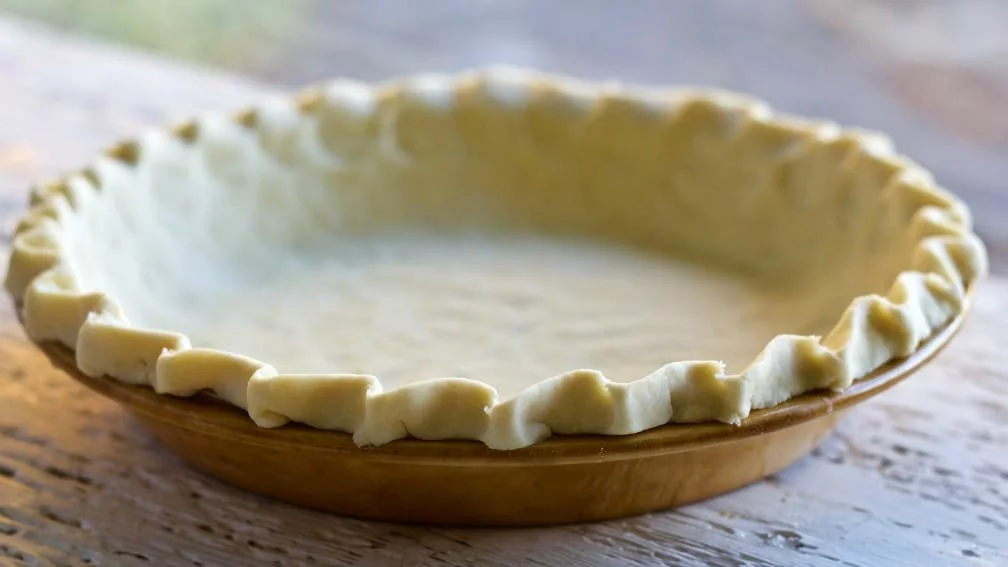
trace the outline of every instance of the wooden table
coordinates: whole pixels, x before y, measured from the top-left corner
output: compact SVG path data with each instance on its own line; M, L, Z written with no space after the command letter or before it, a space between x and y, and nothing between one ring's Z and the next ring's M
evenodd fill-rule
M954 344L931 366L893 390L855 410L820 448L786 471L737 492L676 511L599 524L528 530L433 529L368 523L306 511L243 494L189 470L157 444L117 407L89 392L49 366L23 336L6 302L0 307L0 564L79 565L453 565L711 564L722 565L1008 565L1008 362L1002 346L1008 302L1008 280L994 275L981 287L975 312ZM272 88L239 77L213 73L131 52L74 41L19 23L0 20L0 215L5 248L12 218L24 207L26 184L79 164L114 139L206 109L230 109L262 98ZM1002 140L971 141L979 149L969 161L942 157L948 142L937 124L920 126L904 115L904 131L923 137L912 142L939 165L939 175L969 184L968 199L983 203L979 215L999 273L1006 244L1008 195L993 188L1008 178ZM777 105L792 110L814 110L817 99L807 91L790 100L787 93L804 85L791 83L777 93ZM849 103L842 118L857 119L857 104ZM886 112L870 108L864 116L879 118Z

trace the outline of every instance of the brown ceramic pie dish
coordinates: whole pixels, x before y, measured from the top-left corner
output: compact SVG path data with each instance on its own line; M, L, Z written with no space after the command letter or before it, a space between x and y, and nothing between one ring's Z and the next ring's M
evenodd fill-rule
M458 524L533 524L612 517L672 506L730 490L788 465L822 439L846 408L886 388L926 362L957 330L987 259L965 206L878 134L776 114L758 101L726 92L597 85L523 70L494 68L452 76L416 76L375 86L339 80L290 100L276 100L232 118L212 116L115 147L82 172L36 189L16 235L6 282L30 337L80 381L129 407L159 438L193 464L241 487L293 502L364 517Z

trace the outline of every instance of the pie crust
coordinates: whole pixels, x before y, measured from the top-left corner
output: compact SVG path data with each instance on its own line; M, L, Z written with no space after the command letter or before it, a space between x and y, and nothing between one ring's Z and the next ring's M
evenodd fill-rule
M715 421L737 424L753 410L774 406L811 389L841 390L892 359L904 357L963 310L966 290L987 271L986 249L972 231L968 208L877 133L773 113L763 102L724 91L595 84L523 69L495 67L448 76L422 75L375 85L342 80L229 117L209 116L114 147L83 171L32 190L31 207L16 229L6 288L19 304L27 332L34 341L58 341L75 350L79 370L183 397L207 391L245 410L263 428L294 422L350 433L359 446L384 444L399 438L478 440L495 449L523 448L557 434L627 435L668 423ZM664 358L638 375L632 359L610 378L577 362L549 374L528 376L527 368L552 368L583 350L585 329L626 342L604 352L663 357L665 344L701 334L696 346L774 331L756 357L731 361ZM437 325L460 346L444 349L494 375L523 377L496 382L441 366L417 370L434 347L413 332ZM349 368L352 354L370 351L383 367L408 378L385 390L370 368ZM505 337L535 336L544 324L561 343L522 342L501 359L472 353L484 343L503 353ZM515 302L481 324L476 314L507 294ZM730 277L669 271L674 256L695 271L713 266ZM317 360L308 373L294 373L290 361ZM529 311L541 318L520 325L509 318ZM395 343L379 346L388 330L401 323ZM424 293L441 285L437 307ZM716 287L725 281L751 282L747 287ZM240 354L217 344L248 346ZM382 332L367 327L383 316ZM334 360L347 367L318 367Z

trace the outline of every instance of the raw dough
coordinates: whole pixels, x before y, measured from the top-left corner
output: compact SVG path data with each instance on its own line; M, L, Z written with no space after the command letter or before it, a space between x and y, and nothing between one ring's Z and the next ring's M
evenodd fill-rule
M987 270L984 248L971 230L968 209L877 134L775 115L760 102L730 93L595 86L525 71L494 69L455 77L421 76L376 87L339 80L298 100L278 100L233 119L210 116L172 132L153 132L102 157L86 172L36 190L32 209L19 226L6 285L23 304L26 328L35 340L59 340L76 350L80 371L153 386L160 393L188 396L207 389L243 408L263 427L294 421L349 432L359 444L380 444L409 435L425 439L469 438L499 449L521 448L556 433L628 434L666 423L714 420L736 423L751 412L816 388L842 389L894 357L905 356L962 310L966 289Z
M202 279L233 282L228 288L203 287L149 314L125 292L119 299L139 326L177 330L188 335L193 345L243 353L269 362L282 373L320 373L335 371L378 375L386 389L421 380L451 376L483 380L495 386L502 397L510 397L543 378L578 368L599 369L612 381L628 382L646 375L672 360L723 359L729 372L740 372L774 336L786 332L824 336L840 317L854 289L829 304L811 288L784 293L749 282L745 277L628 247L524 235L511 238L472 236L466 238L421 234L335 240L323 247L272 256L254 270L221 264L209 269L222 272Z

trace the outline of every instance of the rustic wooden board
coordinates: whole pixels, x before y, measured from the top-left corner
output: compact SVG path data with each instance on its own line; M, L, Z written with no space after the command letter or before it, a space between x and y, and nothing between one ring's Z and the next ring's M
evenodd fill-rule
M992 278L979 289L975 312L953 344L925 371L855 411L820 448L785 472L734 493L677 511L600 524L529 530L424 529L348 520L279 504L235 491L187 469L119 409L60 374L24 339L5 301L0 309L0 564L58 565L271 565L334 564L397 565L432 564L651 565L687 562L732 565L818 564L822 565L1008 565L1008 360L1001 345L1008 299L1008 280ZM6 228L23 203L27 183L81 163L96 149L143 126L182 118L196 110L230 108L264 97L270 90L260 84L121 51L68 40L0 19L0 215Z

